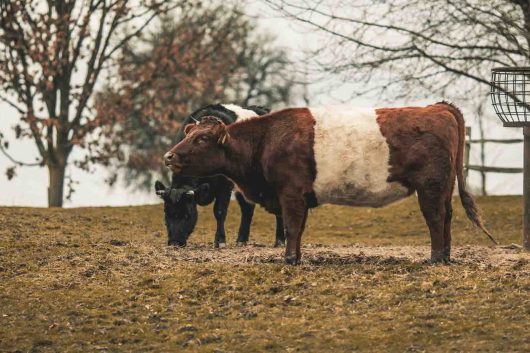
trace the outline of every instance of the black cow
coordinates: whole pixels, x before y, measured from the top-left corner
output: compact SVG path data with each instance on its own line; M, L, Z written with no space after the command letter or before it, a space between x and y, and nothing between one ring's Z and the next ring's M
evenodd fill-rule
M193 231L197 221L197 205L205 206L214 202L213 209L217 224L214 242L215 247L224 247L226 243L224 224L231 195L234 186L232 182L222 176L216 176L204 178L197 178L172 175L171 186L167 187L158 180L155 184L156 193L164 200L165 221L168 233L168 245L185 246L189 237ZM230 124L239 119L253 118L268 113L269 109L257 106L251 106L245 109L235 105L228 105L216 104L206 106L196 111L186 118L176 136L176 144L185 137L184 128L188 124L197 123L207 116L216 116L226 124ZM247 202L240 192L236 192L235 196L241 209L241 218L237 241L237 245L242 245L249 241L250 226L255 208L254 204ZM276 235L275 246L281 246L285 243L282 217L276 216Z

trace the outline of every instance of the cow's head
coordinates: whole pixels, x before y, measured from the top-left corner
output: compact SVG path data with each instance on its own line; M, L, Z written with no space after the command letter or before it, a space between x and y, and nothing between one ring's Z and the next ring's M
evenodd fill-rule
M208 193L208 185L206 184L195 187L187 185L181 185L177 187L166 187L161 181L156 181L155 186L156 194L163 199L164 205L165 221L168 233L168 245L185 246L189 237L193 231L197 221L197 202Z
M164 155L164 163L176 174L191 176L208 176L220 173L226 162L226 158L224 146L227 142L229 138L226 126L220 119L212 116L208 116L203 118L200 123L186 125L184 129L185 134L185 138Z

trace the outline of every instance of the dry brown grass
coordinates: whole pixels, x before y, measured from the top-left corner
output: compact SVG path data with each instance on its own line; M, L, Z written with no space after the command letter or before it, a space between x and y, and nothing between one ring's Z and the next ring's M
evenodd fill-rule
M530 256L512 248L490 248L486 237L472 227L457 204L454 226L455 264L432 266L425 262L429 254L427 230L413 198L383 209L358 209L326 206L313 211L304 237L303 265L296 267L282 265L282 249L273 249L274 218L261 211L257 212L251 235L254 244L243 248L212 249L214 222L209 209L201 209L199 225L187 249L166 248L161 206L55 210L23 208L0 208L0 351L30 351L55 352L78 351L146 352L157 351L239 352L288 351L312 352L389 351L530 351L528 324L530 317ZM502 244L520 243L521 200L517 197L479 198L488 225ZM239 215L236 206L232 205L227 226L229 243L233 244Z

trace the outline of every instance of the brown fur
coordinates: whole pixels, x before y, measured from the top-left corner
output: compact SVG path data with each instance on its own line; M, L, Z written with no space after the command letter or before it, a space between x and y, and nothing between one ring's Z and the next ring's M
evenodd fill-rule
M465 183L463 173L463 160L465 132L465 127L462 115L457 108L450 104L444 102L424 107L414 107L383 109L376 110L378 122L382 133L386 138L390 151L390 174L389 181L397 181L417 192L420 206L431 234L432 261L450 261L452 205L451 201L455 179L457 177L462 203L468 216L477 225L495 242L480 220L477 207L472 197L465 189Z
M226 169L227 175L235 182L246 197L253 202L262 203L270 211L277 214L281 212L279 201L278 192L283 192L287 180L290 188L296 188L302 195L312 191L312 185L316 174L313 153L313 128L314 122L306 108L284 110L272 116L265 116L259 119L249 120L227 127L227 131L230 137L225 145L225 149L232 158Z

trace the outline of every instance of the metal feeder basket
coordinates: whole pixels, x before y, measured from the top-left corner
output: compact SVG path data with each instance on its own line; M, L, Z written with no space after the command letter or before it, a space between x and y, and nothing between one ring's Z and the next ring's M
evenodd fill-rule
M495 68L491 70L491 97L493 108L505 127L526 127L530 126L530 67L503 67L501 68Z

